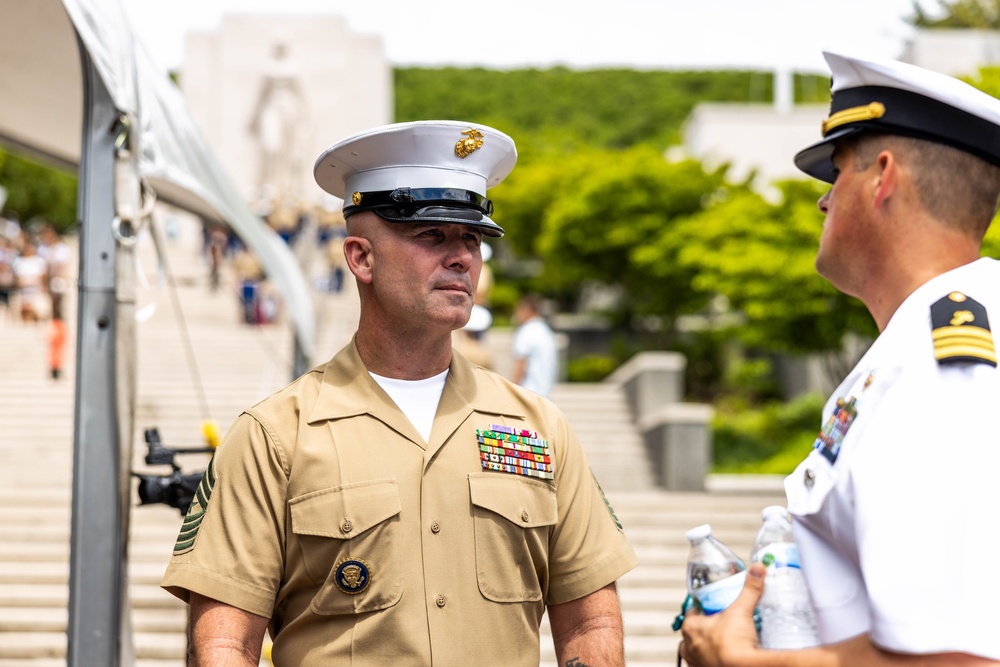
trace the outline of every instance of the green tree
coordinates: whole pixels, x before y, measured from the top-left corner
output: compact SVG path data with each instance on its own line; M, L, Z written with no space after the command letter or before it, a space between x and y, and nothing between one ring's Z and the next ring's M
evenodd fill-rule
M516 254L523 258L537 257L539 253L537 240L541 231L543 217L556 198L576 180L578 174L583 173L587 161L582 154L575 154L572 159L561 160L540 160L516 167L503 183L489 192L495 206L494 219L505 229L506 235L501 243L513 249Z
M77 182L76 176L46 166L13 153L6 153L0 149L0 182L8 191L8 198L3 211L16 213L22 222L28 222L37 217L52 223L59 231L65 232L76 225L76 204Z
M728 307L741 317L728 333L753 349L774 352L804 353L838 351L848 333L868 337L877 333L870 316L860 301L842 294L815 272L814 262L824 218L815 205L826 186L813 181L795 180L778 184L783 199L772 204L743 184L727 183L724 168L708 172L698 161L667 162L659 152L640 147L625 151L592 151L560 166L542 161L519 171L495 192L499 219L511 235L511 246L518 252L542 260L538 286L570 303L582 283L592 281L616 288L623 297L617 323L628 328L634 315L654 315L662 319L660 344L675 344L673 325L679 315L701 312L715 294L725 297Z
M694 312L705 304L709 293L692 288L695 272L677 262L678 244L661 244L662 237L669 236L677 223L705 208L714 192L725 187L725 169L708 172L697 161L667 162L659 152L643 146L624 151L596 151L583 153L559 167L543 162L526 169L505 189L497 188L497 210L503 212L502 223L519 240L518 250L529 252L541 259L539 286L570 301L582 283L594 282L619 289L623 296L618 322L628 325L632 315L655 315L664 319L663 331L671 332L673 320L680 314Z
M659 149L680 141L681 128L695 105L705 101L770 103L773 95L773 75L769 72L737 71L650 71L606 69L580 71L563 68L502 71L477 68L399 68L395 70L395 116L397 121L443 118L455 118L492 125L510 134L516 140L523 163L533 161L538 156L567 156L587 147L621 149L644 144ZM827 101L829 85L825 78L809 75L799 77L796 88L801 101Z
M914 15L908 20L912 25L925 28L962 28L995 30L1000 29L1000 0L938 0L939 12L929 13L922 8L919 2L914 0L913 5Z
M815 202L823 191L822 185L807 181L786 181L778 184L783 196L781 203L773 204L747 189L729 192L730 196L683 222L667 242L681 246L675 252L680 264L695 275L693 286L696 290L724 295L731 307L743 315L743 321L731 331L746 344L756 349L797 353L833 351L841 348L845 336L848 332L870 337L876 333L873 321L860 301L842 294L815 272L814 263L823 221Z

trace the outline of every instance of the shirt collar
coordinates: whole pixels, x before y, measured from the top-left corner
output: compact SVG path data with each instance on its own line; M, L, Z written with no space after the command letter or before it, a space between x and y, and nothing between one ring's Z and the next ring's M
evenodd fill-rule
M369 414L393 426L396 415L408 424L394 403L369 374L353 340L322 367L322 382L317 400L308 416L308 423L312 423ZM439 419L451 414L454 419L460 415L468 416L472 411L524 418L524 408L509 389L501 386L504 382L500 377L490 373L483 374L459 352L453 351L452 362L438 409Z

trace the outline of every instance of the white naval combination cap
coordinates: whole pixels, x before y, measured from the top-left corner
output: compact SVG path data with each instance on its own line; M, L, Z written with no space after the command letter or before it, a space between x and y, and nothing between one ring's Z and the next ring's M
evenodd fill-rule
M513 169L517 156L513 140L505 134L487 126L457 121L418 121L377 127L345 138L322 153L314 165L314 177L323 190L345 201L344 217L371 210L385 220L398 223L433 222L465 224L478 227L486 236L501 237L504 230L492 220L493 204L485 195L488 188L499 184Z
M823 140L799 152L795 158L795 165L807 174L829 183L835 180L835 169L831 159L837 140L863 131L870 131L909 136L946 144L974 155L992 164L1000 165L1000 100L952 77L893 60L863 59L824 51L832 75L830 116L822 123Z

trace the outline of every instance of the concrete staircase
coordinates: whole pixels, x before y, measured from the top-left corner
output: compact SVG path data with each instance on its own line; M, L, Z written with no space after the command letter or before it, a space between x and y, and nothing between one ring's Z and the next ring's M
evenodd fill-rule
M72 361L61 380L50 379L45 363L46 327L23 325L0 311L0 667L51 667L65 665L74 390ZM631 428L622 393L613 385L559 385L551 398L563 408L586 449L592 465L636 549L642 564L620 581L629 663L649 667L675 664L676 635L669 626L684 596L685 529L711 521L719 538L746 555L763 506L784 500L774 480L711 479L711 492L703 494L668 493L655 488L639 435ZM140 326L138 348L139 374L134 461L136 471L166 472L144 466L143 428L158 426L165 445L175 447L201 446L200 422L211 416L223 432L241 410L288 382L291 377L291 340L285 326L249 326L242 324L231 278L216 292L209 291L206 267L199 256L196 230L188 230L170 243L170 255L188 333L193 344L196 370L187 360L182 332L168 292L155 286L140 291L140 306L156 300L156 313ZM182 518L176 510L162 506L133 507L131 515L129 581L137 667L178 667L183 664L185 606L157 587ZM343 294L316 293L320 330L317 359L329 356L347 342L357 322L357 298L350 284ZM542 641L542 665L555 665L549 638ZM179 462L190 470L203 468L204 457L192 455ZM155 270L150 249L143 247L143 263L151 276ZM503 335L496 334L496 354L504 354ZM76 328L72 302L66 320Z

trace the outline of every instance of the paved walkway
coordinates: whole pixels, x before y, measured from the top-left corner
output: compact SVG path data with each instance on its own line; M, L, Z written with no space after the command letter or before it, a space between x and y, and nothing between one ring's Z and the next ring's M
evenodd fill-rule
M0 515L0 667L52 667L65 664L74 380L72 360L62 380L51 380L45 364L46 325L20 325L0 310ZM629 664L649 667L675 664L676 635L668 628L684 594L685 529L709 520L719 536L740 553L747 554L763 506L784 500L774 479L712 478L712 494L669 494L653 487L649 470L642 467L642 449L625 425L624 405L613 387L560 385L554 396L578 432L596 434L584 443L643 564L620 581ZM143 429L156 425L168 447L201 446L200 423L211 416L224 432L239 411L291 380L291 340L284 326L253 327L241 324L235 288L228 273L219 291L211 292L195 239L190 234L172 241L170 254L189 335L195 350L195 365L187 362L183 343L184 335L166 289L157 285L151 250L143 249L143 264L153 285L140 291L140 307L155 303L155 313L139 327L135 470L164 472L144 465ZM178 667L183 664L185 607L157 587L180 522L179 513L162 505L132 508L129 573L138 667ZM328 357L348 341L358 318L356 297L351 286L342 295L315 292L321 326L318 358ZM555 665L550 641L543 638L542 665ZM196 455L182 462L192 469L205 465ZM66 319L75 326L72 303ZM196 386L200 381L207 399L203 401ZM615 461L630 461L616 471Z

